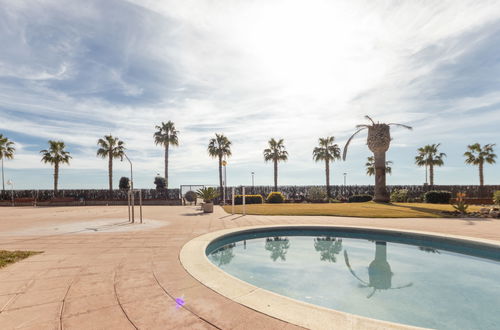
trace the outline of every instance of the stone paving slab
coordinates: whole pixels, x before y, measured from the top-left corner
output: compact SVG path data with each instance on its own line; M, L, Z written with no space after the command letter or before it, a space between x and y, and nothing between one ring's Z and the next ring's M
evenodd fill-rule
M30 207L0 208L0 249L45 251L40 254L0 269L0 329L243 329L293 329L298 327L249 309L209 289L188 274L179 262L179 252L183 245L193 238L212 231L254 225L303 224L353 225L410 230L417 230L488 239L500 241L500 220L484 219L465 220L459 219L365 219L341 217L230 216L217 206L214 214L202 214L195 206L147 206L143 208L145 221L154 221L155 226L135 224L132 230L125 230L123 226L116 230L111 229L89 232L88 224L127 220L127 206L95 206L91 207ZM176 309L175 298L184 296L185 306ZM68 228L53 234L44 228Z

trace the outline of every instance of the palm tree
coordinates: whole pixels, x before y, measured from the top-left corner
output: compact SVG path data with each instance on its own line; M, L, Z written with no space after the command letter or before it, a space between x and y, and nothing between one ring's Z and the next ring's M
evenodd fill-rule
M49 140L49 150L42 150L39 152L43 155L41 161L45 163L49 163L54 165L54 194L57 194L58 181L59 175L59 168L60 164L69 164L69 160L71 159L70 153L64 150L66 146L63 141L57 141Z
M173 122L169 121L166 123L162 122L160 126L154 126L158 130L154 134L154 140L156 145L160 144L164 146L164 159L166 187L164 188L168 189L168 170L169 148L170 145L175 146L179 145L178 139L178 135L179 131L177 131Z
M367 161L365 164L366 169L366 173L368 176L372 176L375 175L376 171L375 170L375 166L374 157L372 156L368 157L367 156ZM385 168L386 174L392 174L392 169L391 165L394 163L391 161L385 161L386 165Z
M274 167L274 191L278 191L277 185L278 175L278 161L288 161L288 153L285 149L284 144L284 140L282 139L278 140L278 141L272 138L268 141L269 147L270 148L266 148L263 153L264 154L264 158L266 162L273 161Z
M10 141L7 137L4 137L1 133L0 135L0 156L2 168L2 191L5 192L4 173L4 159L13 159L15 151L14 142Z
M442 166L444 163L443 159L447 155L444 153L438 153L438 149L440 145L440 143L437 144L427 145L418 149L418 154L415 158L416 165L420 166L425 166L426 172L426 183L427 181L427 167L429 167L429 173L430 185L433 186L434 184L434 166Z
M334 140L334 136L323 138L319 138L319 145L313 149L313 158L316 162L321 161L325 161L326 186L327 188L327 197L329 198L331 197L330 190L330 162L341 159L341 149L337 144L333 144Z
M227 137L222 134L215 133L215 138L210 139L209 144L207 149L209 155L213 158L218 158L219 172L220 196L224 196L223 186L223 182L222 169L223 158L232 156L231 149L231 141Z
M479 143L474 143L476 144L466 146L469 150L463 154L466 158L465 163L479 166L479 172L480 186L482 187L484 184L484 175L483 171L484 163L493 164L495 163L496 154L494 154L494 148L495 144L487 144L482 147Z
M344 148L343 159L346 160L347 149L349 144L356 134L368 128L367 145L374 155L375 171L375 188L374 201L379 202L390 202L390 197L386 187L386 153L390 146L391 137L390 134L390 126L394 125L403 127L411 130L413 128L407 125L392 123L386 124L384 123L374 122L371 117L365 116L371 123L371 125L357 125L358 130L349 138Z
M114 137L110 135L105 135L104 138L100 138L97 143L100 147L97 151L97 156L104 158L108 157L108 168L109 186L110 198L113 190L113 182L112 178L113 172L113 159L120 158L120 160L123 160L125 148L124 146L124 142L118 139L118 137Z

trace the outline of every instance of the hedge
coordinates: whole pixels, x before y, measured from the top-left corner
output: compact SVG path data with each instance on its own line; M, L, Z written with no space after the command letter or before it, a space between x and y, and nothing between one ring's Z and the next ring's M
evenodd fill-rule
M451 199L451 192L447 191L430 191L424 194L424 200L426 203L441 204L449 204Z
M245 204L262 204L263 202L263 197L260 195L245 195ZM243 195L235 195L234 201L235 203L235 205L241 205L243 202Z
M348 202L351 203L367 202L372 200L374 198L370 195L366 195L366 194L364 195L357 195L351 196L348 198Z
M267 198L267 202L270 203L283 203L285 199L284 195L280 192L270 192Z

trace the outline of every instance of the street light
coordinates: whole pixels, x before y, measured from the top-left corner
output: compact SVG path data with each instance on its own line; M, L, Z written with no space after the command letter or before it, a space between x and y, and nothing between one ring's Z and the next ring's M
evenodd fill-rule
M253 171L251 172L252 178L252 194L254 194L254 177L255 173Z
M7 185L11 185L12 199L12 206L15 206L14 193L14 185L13 181L9 179L7 182Z
M224 170L223 187L223 205L225 205L226 197L227 178L226 172L226 168L227 162L225 158L222 162L222 165Z
M344 186L346 186L346 178L348 173L343 173L344 179Z

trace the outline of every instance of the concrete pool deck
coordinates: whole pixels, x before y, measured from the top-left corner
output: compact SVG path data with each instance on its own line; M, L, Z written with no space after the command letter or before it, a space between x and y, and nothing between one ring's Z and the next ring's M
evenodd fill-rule
M139 231L139 225L120 224L127 219L127 209L124 205L103 207L0 208L0 249L43 251L45 252L0 269L0 322L2 329L22 328L27 329L180 329L293 329L299 327L252 310L213 291L192 277L183 267L179 259L179 253L184 245L195 237L218 230L259 225L301 224L326 224L423 231L500 241L500 220L486 219L369 219L338 217L243 216L229 215L217 207L214 214L202 214L195 206L144 206L145 223ZM177 308L175 298L184 298L185 305Z

